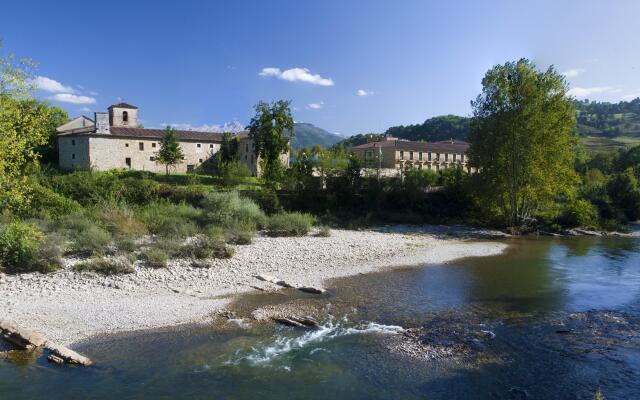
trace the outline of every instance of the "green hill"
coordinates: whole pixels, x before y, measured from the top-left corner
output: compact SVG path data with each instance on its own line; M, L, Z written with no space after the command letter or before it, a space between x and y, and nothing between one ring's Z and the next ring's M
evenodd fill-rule
M295 123L294 130L295 134L292 140L291 145L293 149L298 150L304 147L309 148L316 144L329 148L343 139L343 137L339 135L331 133L310 123Z
M640 97L630 101L622 101L618 103L597 102L585 100L576 102L578 135L589 150L596 151L610 150L640 143ZM466 140L470 127L470 118L452 115L446 115L430 118L421 124L392 126L383 133L403 139L418 141L437 141L451 139ZM339 142L347 147L366 143L368 139L383 134L369 133L356 135Z

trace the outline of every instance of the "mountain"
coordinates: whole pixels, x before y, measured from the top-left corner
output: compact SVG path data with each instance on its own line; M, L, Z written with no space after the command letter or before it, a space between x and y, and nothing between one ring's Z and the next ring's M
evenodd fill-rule
M331 133L310 123L295 123L294 128L295 135L292 140L291 145L293 149L298 150L304 147L309 148L316 144L326 148L330 147L343 139L343 137L339 135Z
M439 141L451 139L465 140L469 133L470 127L470 118L453 115L445 115L427 119L424 123L412 125L390 127L384 134L408 140L419 141Z

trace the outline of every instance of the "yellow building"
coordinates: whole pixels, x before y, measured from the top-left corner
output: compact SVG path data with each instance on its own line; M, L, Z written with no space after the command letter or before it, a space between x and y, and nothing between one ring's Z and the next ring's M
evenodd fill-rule
M352 147L351 151L359 158L365 168L394 169L398 170L410 167L418 169L427 169L435 171L445 168L460 166L469 171L467 152L469 147L469 143L457 140L451 140L435 142L420 142L404 140L386 135L383 139Z

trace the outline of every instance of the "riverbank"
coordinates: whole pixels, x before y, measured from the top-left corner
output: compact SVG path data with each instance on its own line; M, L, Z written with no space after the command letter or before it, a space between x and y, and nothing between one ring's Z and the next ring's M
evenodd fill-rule
M493 237L490 231L461 230L463 239L448 239L456 233L449 228L432 228L419 230L403 227L392 227L375 230L359 231L332 230L330 237L309 236L289 238L257 237L252 245L238 246L234 258L212 260L210 268L194 268L187 259L171 260L167 269L151 269L136 262L134 274L107 276L72 271L72 266L82 260L70 258L64 260L65 268L52 274L0 275L0 301L4 312L2 317L28 329L42 333L55 342L67 345L96 335L161 327L193 322L207 322L210 315L230 302L234 295L254 290L278 290L280 286L256 279L256 275L271 275L300 286L321 286L325 280L401 266L431 263L445 263L459 258L500 254L508 245L502 243L469 241L470 238Z

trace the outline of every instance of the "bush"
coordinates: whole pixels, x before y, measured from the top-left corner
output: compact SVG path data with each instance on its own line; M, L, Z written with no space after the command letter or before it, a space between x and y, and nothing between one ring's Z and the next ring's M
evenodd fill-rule
M302 236L307 234L310 230L315 220L315 219L312 215L295 212L290 213L284 213L276 214L270 217L267 224L267 234L270 236Z
M226 245L226 243L218 238L210 237L199 235L190 244L183 246L180 250L180 256L187 258L201 259L212 258L229 258L233 256L235 252L233 248Z
M135 241L131 237L125 236L118 236L115 240L115 245L117 249L121 251L130 253L135 252L138 246L137 245Z
M238 222L224 230L224 234L226 238L227 242L237 245L246 245L251 244L256 234L256 228L255 224L248 222Z
M113 259L97 258L74 265L74 269L79 272L94 272L106 275L129 274L135 272L129 261L125 258L115 258Z
M48 188L39 184L34 184L32 188L33 191L31 200L29 216L47 219L53 219L74 213L79 212L81 208L80 204L55 192Z
M160 184L154 181L149 179L130 177L122 180L122 187L119 193L119 197L123 199L130 204L145 205L158 200L160 191Z
M197 268L209 268L213 267L213 265L210 261L204 260L193 260L191 264L192 267Z
M164 237L181 238L192 236L199 231L194 221L200 217L201 211L185 203L177 204L172 204L168 202L156 202L145 207L140 211L138 216L143 222L150 233L159 235Z
M180 242L172 239L163 238L158 240L153 244L152 248L162 251L167 254L168 258L172 258L178 256L180 252L182 246Z
M143 260L147 266L154 268L166 268L167 266L168 256L166 252L160 249L151 249L146 251L141 254L141 260Z
M104 204L95 215L112 234L118 234L124 236L134 236L146 234L146 229L143 222L135 218L134 213L129 209L125 207L118 207L112 204Z
M197 186L181 186L166 184L162 184L159 189L159 198L165 199L173 203L187 203L196 206L200 203L207 193L207 189L205 187Z
M242 184L247 178L251 176L251 172L245 163L238 161L233 161L228 163L227 163L220 167L219 173L222 180L222 184L225 186L230 187L236 186Z
M329 227L325 225L321 225L323 226L320 226L317 233L316 232L316 236L321 237L329 237L331 236L331 232Z
M283 208L278 197L275 191L271 190L257 190L255 191L243 191L242 196L250 199L257 203L262 210L269 215L271 215L283 211Z
M578 199L578 200L568 203L562 213L559 219L560 224L566 227L579 227L592 228L597 226L598 218L598 213L596 207L587 200L583 199Z
M122 188L122 184L116 175L110 172L101 172L77 171L72 173L50 177L48 181L52 189L56 192L74 200L85 206L104 201L113 201L117 200L118 194Z
M0 268L12 273L35 272L48 272L60 267L61 263L60 258L61 254L60 249L56 242L45 237L44 233L35 226L22 222L13 222L0 227Z
M75 252L80 252L92 254L103 254L107 245L111 242L111 234L97 225L86 217L80 214L72 214L58 221L58 226L72 242L71 250Z
M227 227L231 226L237 223L248 224L252 223L258 226L263 226L267 218L258 205L250 199L241 197L235 190L230 192L211 192L201 201L201 206L204 210L202 218L204 223L213 224L218 224Z

